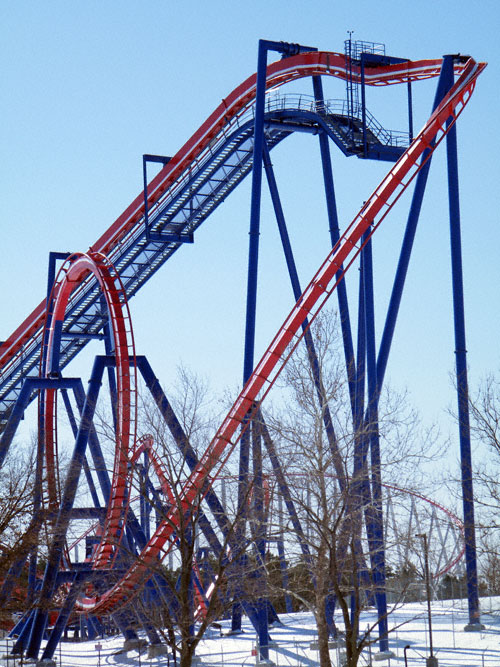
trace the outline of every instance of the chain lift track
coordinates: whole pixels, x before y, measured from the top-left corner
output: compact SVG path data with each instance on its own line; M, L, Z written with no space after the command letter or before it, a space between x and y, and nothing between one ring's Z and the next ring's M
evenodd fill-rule
M103 235L90 248L91 252L105 254L120 274L128 299L134 295L156 270L185 242L191 242L196 229L251 170L253 121L249 120L256 91L256 77L255 73L228 95L197 131L147 186L148 222L146 227L144 197L141 192ZM46 303L45 298L0 347L0 427L4 426L19 392L24 377L36 371L39 362ZM79 284L68 304L59 361L61 369L94 337L101 333L107 317L101 312L97 280L90 278ZM307 52L268 65L266 86L269 90L303 77L326 75L346 79L348 73L353 81L361 80L360 65L351 63L342 54L324 52ZM423 60L369 68L364 72L364 80L367 85L379 86L410 82L438 76L442 60ZM283 124L281 130L272 128L267 143L271 149L294 131ZM282 110L270 108L267 121L276 120L283 123ZM324 114L313 105L314 115L325 123L328 114ZM463 72L464 63L456 62L455 73Z

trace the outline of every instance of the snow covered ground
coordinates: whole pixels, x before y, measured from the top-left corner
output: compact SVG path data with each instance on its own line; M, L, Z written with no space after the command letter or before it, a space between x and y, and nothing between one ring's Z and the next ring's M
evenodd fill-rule
M432 604L432 631L434 651L441 667L500 667L500 604L495 600L482 600L482 619L485 629L475 633L465 632L464 627L467 623L467 614L464 601L452 601ZM391 627L401 626L391 634L390 647L395 656L379 661L376 646L372 647L371 653L367 650L361 665L377 664L383 666L405 665L404 648L408 646L406 653L408 667L425 666L429 650L426 603L413 603L404 605L390 616ZM104 667L108 665L120 667L166 667L174 663L165 656L149 659L145 649L140 653L136 650L122 652L123 640L120 636L91 642L63 642L54 656L57 664L63 667ZM270 650L270 660L279 667L312 667L319 664L317 651L309 647L315 639L315 626L312 616L306 612L290 615L281 615L282 625L271 630L272 646ZM197 649L199 664L214 667L235 667L258 664L255 655L255 632L249 623L245 623L243 635L221 638L219 629L209 631ZM333 647L331 653L334 665L340 665L341 648ZM367 611L363 616L364 628L375 619L375 615ZM6 640L2 640L0 650L2 656L6 654ZM14 659L2 660L3 664L14 667ZM229 622L222 622L222 631L227 630ZM97 643L102 647L98 653Z

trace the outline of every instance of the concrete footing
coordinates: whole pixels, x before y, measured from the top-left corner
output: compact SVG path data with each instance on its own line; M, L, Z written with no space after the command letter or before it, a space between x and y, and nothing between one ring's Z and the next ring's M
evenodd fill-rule
M129 639L125 640L123 647L125 651L139 650L147 646L147 640L136 638L138 639Z
M391 651L379 651L381 652L376 652L372 653L372 659L375 661L382 661L391 659L396 657L395 654Z
M467 632L479 632L485 629L484 625L480 623L472 623L465 626L464 627L464 631Z
M151 659L162 656L168 654L169 649L167 645L163 644L151 644L148 646L147 657Z

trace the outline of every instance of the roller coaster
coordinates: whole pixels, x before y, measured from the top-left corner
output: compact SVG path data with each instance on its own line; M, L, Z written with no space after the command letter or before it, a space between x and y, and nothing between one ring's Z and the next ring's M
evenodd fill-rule
M450 55L441 59L413 61L386 55L382 44L348 41L343 54L282 42L260 41L257 72L235 88L173 157L144 155L144 189L86 253L50 254L47 296L0 347L0 465L5 458L28 405L38 397L39 407L38 479L34 512L50 517L51 535L45 572L33 608L18 627L15 651L37 660L47 625L49 603L63 581L67 594L40 660L51 660L70 614L76 611L96 619L113 614L128 640L135 634L123 619L157 565L172 551L182 512L188 514L201 495L215 516L225 513L215 489L238 445L240 479L248 479L250 431L264 401L296 347L304 340L313 368L317 368L310 328L333 292L337 292L353 420L374 422L432 155L444 139L447 147L460 424L468 423L455 122L465 107L485 66L468 56ZM189 443L146 358L136 353L128 302L174 253L193 241L197 229L250 173L252 178L247 303L244 358L244 386L203 455L198 457ZM332 248L304 290L300 286L269 152L297 131L317 136L319 141ZM162 490L168 497L168 482L152 444L139 437L137 426L137 389L139 375L147 385L186 458L190 471L177 493L183 512L175 503L151 533L143 525L136 558L124 568L118 565L125 515L130 503L131 470L144 452L151 451ZM254 363L255 321L261 190L264 172L267 178L296 302L258 363ZM375 350L371 237L413 181L415 188L378 355ZM329 150L332 143L346 156L388 162L390 169L349 225L340 233ZM379 475L365 475L363 484L376 509L368 523L373 578L377 583L381 651L388 650L384 580L382 485ZM469 434L466 427L460 430L464 508L464 539L471 627L480 624L477 584ZM385 130L366 109L365 87L403 85L408 91L408 133ZM105 370L114 409L114 457L110 479L92 419ZM84 516L100 519L96 544L86 569L73 567L68 547L69 522ZM410 89L415 82L436 77L438 81L433 111L421 130L414 136ZM365 334L355 356L344 275L359 258L363 265L358 327ZM74 431L74 449L61 490L58 469L58 396L62 397ZM87 392L79 378L64 377L62 370L94 339L104 340L105 354L96 357ZM353 475L365 469L369 448L372 462L380 460L377 435L360 444L353 456ZM324 100L323 77L342 79L347 94L341 102ZM96 505L85 512L74 504L83 470ZM287 83L311 78L314 93L311 97L280 94ZM86 457L90 451L106 509L98 503ZM337 447L328 405L324 405L325 428L334 455ZM280 493L287 499L286 480L278 460L272 462ZM98 581L97 594L81 596L87 581ZM152 161L161 167L149 183L147 168ZM282 59L268 64L268 53L278 52ZM345 484L345 473L337 468L338 484ZM261 647L266 645L267 629L260 630ZM70 392L77 407L77 417L69 402ZM9 595L9 577L1 594Z

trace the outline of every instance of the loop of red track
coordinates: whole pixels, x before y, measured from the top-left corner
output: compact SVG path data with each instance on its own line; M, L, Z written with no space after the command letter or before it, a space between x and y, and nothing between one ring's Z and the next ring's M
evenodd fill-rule
M115 453L110 497L107 504L107 513L101 540L94 558L94 568L108 568L111 557L116 553L116 544L126 496L126 485L130 447L135 446L136 407L137 403L135 396L136 386L135 348L130 316L123 286L118 275L106 257L98 253L81 254L76 252L66 260L57 275L49 301L51 305L48 317L46 362L41 370L42 374L49 377L58 370L55 360L68 301L72 292L91 275L97 278L107 305L114 344L114 353L116 364L117 392ZM57 391L52 389L45 392L44 411L46 438L46 460L49 489L53 489L57 465L56 456L57 444L54 440L56 432L54 423ZM49 495L52 504L57 503L52 490Z

